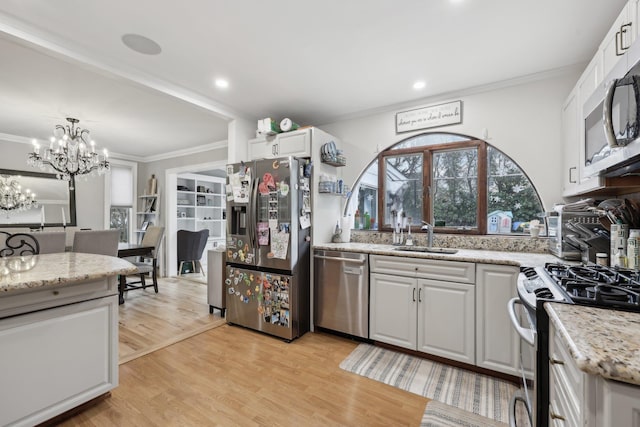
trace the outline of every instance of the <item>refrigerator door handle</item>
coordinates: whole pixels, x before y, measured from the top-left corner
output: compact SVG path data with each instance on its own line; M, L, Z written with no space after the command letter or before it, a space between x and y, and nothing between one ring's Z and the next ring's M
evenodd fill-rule
M253 179L253 186L251 190L251 198L249 206L250 207L249 224L249 236L253 246L254 252L258 250L257 239L257 223L257 208L258 210L257 201L257 195L259 182L259 178Z

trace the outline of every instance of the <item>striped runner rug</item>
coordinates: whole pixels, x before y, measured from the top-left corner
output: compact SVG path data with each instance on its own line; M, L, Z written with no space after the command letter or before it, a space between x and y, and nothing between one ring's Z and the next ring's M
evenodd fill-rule
M341 363L340 368L399 388L496 421L508 422L508 404L511 396L517 388L514 384L488 376L425 359L397 352L368 344L362 343Z
M430 400L427 405L421 422L420 427L508 427L508 424L485 417L457 408L447 405L436 400Z

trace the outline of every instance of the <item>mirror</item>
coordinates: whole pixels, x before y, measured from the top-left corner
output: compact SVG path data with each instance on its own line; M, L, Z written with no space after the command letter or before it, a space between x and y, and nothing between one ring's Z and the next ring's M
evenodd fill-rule
M76 216L75 193L71 188L73 188L73 176L70 181L58 180L55 174L4 169L0 169L0 176L9 176L17 180L24 190L28 189L35 194L38 207L21 212L0 210L0 228L16 227L27 228L39 228L43 222L45 227L63 226L63 214L67 226L76 226Z

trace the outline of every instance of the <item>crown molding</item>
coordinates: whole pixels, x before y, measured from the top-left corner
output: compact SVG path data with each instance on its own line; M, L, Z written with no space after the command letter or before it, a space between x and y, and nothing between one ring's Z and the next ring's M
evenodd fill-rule
M155 161L165 160L188 155L196 154L212 150L225 148L228 147L228 140L216 141L218 142L209 143L198 146L150 156L138 156L113 152L109 152L109 157L115 159L126 160L141 163L147 163ZM0 141L12 142L17 143L32 145L34 139L12 134L0 133ZM36 140L39 142L44 143L48 142L45 140Z
M193 147L174 151L156 155L144 157L140 161L145 163L163 160L170 159L182 156L196 154L212 150L225 148L228 147L228 140L224 140Z
M0 140L8 142L10 142L28 144L30 145L33 144L33 138L29 138L22 136L10 134L2 133L0 133Z

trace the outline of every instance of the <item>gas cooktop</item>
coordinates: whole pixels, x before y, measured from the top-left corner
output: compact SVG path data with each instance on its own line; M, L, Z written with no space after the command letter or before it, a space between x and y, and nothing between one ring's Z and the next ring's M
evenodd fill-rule
M570 266L562 264L555 264L547 263L544 268L544 272L567 296L570 301L577 304L616 308L640 312L640 272L632 270L595 265L583 266Z

